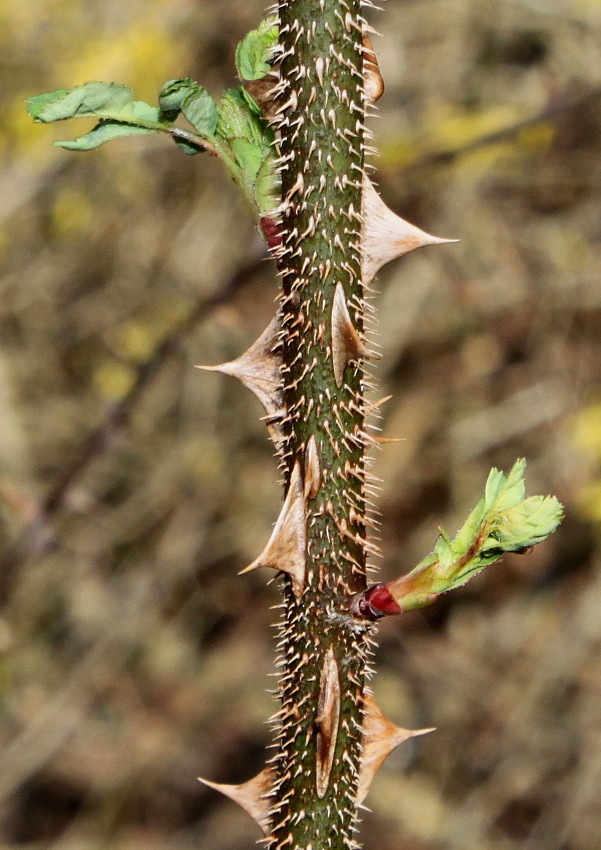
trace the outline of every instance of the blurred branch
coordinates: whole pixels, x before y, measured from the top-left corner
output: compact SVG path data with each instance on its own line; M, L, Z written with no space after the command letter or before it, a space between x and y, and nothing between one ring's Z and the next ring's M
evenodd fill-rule
M453 424L450 429L450 443L456 463L465 463L474 458L484 455L500 444L565 415L569 408L569 401L564 384L556 379L546 379L531 384L525 388L514 393L499 403L490 405L467 415Z
M242 267L212 297L200 299L188 313L156 346L147 360L139 365L135 379L130 389L122 399L108 408L105 418L87 437L76 452L74 458L40 504L35 518L26 525L0 558L0 605L6 604L19 569L28 561L45 553L54 545L52 521L64 506L70 490L75 481L89 468L92 463L111 449L117 437L127 426L144 392L157 376L170 357L179 347L183 338L201 323L207 320L215 309L228 302L231 297L246 284L262 266L263 258L262 254Z
M484 135L451 149L432 152L401 169L403 175L426 167L449 164L461 156L475 150L504 141L537 124L552 121L567 112L580 109L601 97L601 86L597 86L584 94L574 98L561 98L553 101L539 112L508 126Z
M114 576L110 583L110 598L116 602L117 610L111 621L111 628L98 636L74 663L63 683L48 701L42 703L8 744L0 750L0 761L2 768L0 775L0 807L13 794L33 777L82 727L83 722L93 709L97 693L94 683L102 664L109 658L112 674L117 676L125 669L137 642L148 628L148 619L143 615L150 600L153 578L140 570L128 577Z

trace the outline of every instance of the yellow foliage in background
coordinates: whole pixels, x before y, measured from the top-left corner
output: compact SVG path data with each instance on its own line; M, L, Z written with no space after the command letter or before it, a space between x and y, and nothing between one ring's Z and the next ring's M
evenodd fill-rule
M52 234L55 238L66 240L74 238L86 232L91 223L93 211L89 196L80 190L67 186L56 194L52 208L51 217Z
M576 447L601 463L601 401L592 403L588 406L576 417L573 428L573 440Z
M428 140L428 145L434 150L451 150L463 147L484 136L500 131L513 124L524 116L522 111L514 104L500 104L478 111L470 111L458 105L439 104L426 116L424 135Z
M460 157L460 164L466 173L477 179L496 164L500 158L515 157L522 158L524 154L541 153L548 149L553 140L555 131L551 123L537 122L524 127L516 133L481 146L482 140L515 127L526 117L522 108L514 103L498 104L478 110L469 110L457 104L439 103L424 115L418 128L404 136L398 135L393 139L386 139L382 146L382 158L385 168L389 169L406 167L434 155L465 150ZM471 149L471 144L478 144L477 149Z
M573 426L572 437L575 447L588 457L596 471L596 477L581 487L577 499L577 506L583 517L601 524L601 401L596 401L586 407L576 416Z
M134 90L136 98L155 105L160 88L167 79L181 75L190 62L181 41L173 42L161 21L150 23L145 17L144 21L136 21L122 30L116 32L112 31L89 38L72 59L61 66L56 70L57 85L68 87L92 80L123 82Z
M98 392L108 400L113 401L117 401L123 398L131 388L135 378L135 370L126 364L117 360L106 360L97 367L93 374L92 380L94 386Z

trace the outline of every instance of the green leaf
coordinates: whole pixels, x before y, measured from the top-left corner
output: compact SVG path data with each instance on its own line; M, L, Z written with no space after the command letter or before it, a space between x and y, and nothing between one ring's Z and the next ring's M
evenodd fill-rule
M478 556L469 561L462 569L440 592L444 593L450 590L456 589L466 584L469 580L477 575L488 565L501 557L499 554L493 555L491 552L490 556Z
M58 141L54 142L55 145L69 150L78 151L88 151L96 149L105 143L114 139L129 136L151 134L157 131L153 129L107 120L103 120L96 125L90 132L71 141Z
M255 196L258 208L261 215L271 213L276 205L276 194L277 178L272 158L267 158L263 162L255 180Z
M189 78L171 80L164 84L159 94L159 107L164 116L173 121L180 114L183 102L188 96L197 92L200 88L196 82Z
M274 136L251 97L242 90L227 90L218 108L206 90L188 77L168 81L160 91L158 108L133 99L133 92L128 86L113 83L89 82L71 89L62 89L32 97L27 100L27 113L37 122L49 123L79 117L94 117L98 121L91 130L73 140L56 142L57 146L76 151L90 151L113 139L156 132L169 133L183 152L188 155L195 155L207 148L219 156L253 209L261 215L273 209L276 178L272 152ZM274 39L273 25L262 24L254 41L250 38L242 52L245 62L256 59L259 42L265 49ZM194 132L171 126L180 113L190 122Z
M562 506L555 497L536 496L525 499L525 460L521 459L516 462L507 476L493 468L489 476L484 498L480 501L454 540L452 546L457 561L463 560L461 569L452 582L452 588L464 583L468 577L499 558L505 553L523 551L543 540L556 529L562 518Z
M73 89L57 91L32 97L27 102L27 111L34 120L47 123L77 117L100 117L99 123L89 132L71 141L56 142L57 146L76 151L88 151L96 148L108 141L125 136L144 135L156 132L170 133L180 148L188 155L195 155L203 150L201 139L195 144L193 134L175 130L169 126L182 109L197 131L205 137L214 136L217 120L216 107L207 92L190 79L169 81L161 91L159 108L134 100L132 90L120 84L91 82Z
M423 559L411 572L387 584L387 588L402 611L424 606L441 594L463 585L486 566L493 563L509 552L523 552L547 538L557 527L562 519L563 509L556 497L535 496L526 498L524 476L526 465L524 459L516 461L508 476L494 468L489 474L484 495L479 501L460 530L451 542L443 530L437 540L432 554Z
M250 81L260 79L271 71L269 61L272 57L274 48L278 41L278 23L277 16L270 16L260 23L258 28L248 33L244 39L236 46L235 61L239 77L244 80Z
M227 141L237 138L250 140L261 146L263 139L264 131L261 121L250 110L244 98L239 91L230 89L225 91L218 108L217 134Z
M444 569L448 568L454 561L454 555L451 543L445 532L441 528L440 533L434 548L434 553L437 557L440 566Z
M182 112L191 125L195 128L200 135L206 138L211 138L215 135L218 118L217 109L211 96L202 87L197 87L197 91L191 93L183 100L181 108Z
M263 162L262 150L257 144L246 139L233 139L231 142L231 147L237 162L243 170L248 180L254 184L256 178Z
M76 117L89 117L133 120L136 109L134 103L132 90L128 87L120 84L95 82L89 82L85 84L69 90L60 90L28 99L27 111L35 121L49 123ZM158 112L155 108L153 112L158 121ZM149 110L153 109L144 103L144 105Z
M185 139L176 137L174 136L173 138L176 144L182 151L185 155L192 156L204 152L205 149L192 143Z
M42 121L40 114L45 108L47 106L54 101L61 99L64 95L68 94L70 90L64 89L59 90L30 97L26 99L26 110L29 116L35 121Z
M519 551L530 547L543 540L556 529L562 518L563 513L562 506L555 497L533 496L501 513L496 520L489 538L483 547L483 551L496 546L504 551Z
M262 117L263 113L261 108L250 93L248 92L246 88L242 87L240 90L240 93L244 100L248 108L253 115Z
M480 532L482 525L487 513L486 506L486 497L480 499L468 517L466 521L453 540L452 546L455 559L464 555L477 537Z
M77 117L94 117L102 119L91 131L71 141L57 141L56 145L70 150L87 151L95 149L106 142L116 138L135 135L144 135L165 130L158 109L143 102L133 100L133 91L125 85L90 82L69 90L63 89L29 98L27 102L27 113L37 122L49 123Z
M485 499L485 510L490 511L507 479L504 473L493 467L490 472L486 483L484 499Z
M226 90L219 104L216 135L226 143L233 156L234 167L230 169L236 181L243 189L246 196L262 215L273 209L275 188L277 178L273 161L273 133L261 116L252 110L242 92L237 90Z
M170 80L162 88L159 94L159 107L166 120L174 121L181 112L202 137L209 139L215 136L217 122L217 108L212 98L205 89L189 78Z
M524 479L526 464L525 459L518 459L507 476L495 468L491 470L487 482L485 492L485 512L501 511L513 506L524 499L525 491L525 483Z
M503 487L497 498L494 509L498 511L502 511L514 506L523 500L525 496L525 479L526 461L523 459L518 459L515 463L507 477Z

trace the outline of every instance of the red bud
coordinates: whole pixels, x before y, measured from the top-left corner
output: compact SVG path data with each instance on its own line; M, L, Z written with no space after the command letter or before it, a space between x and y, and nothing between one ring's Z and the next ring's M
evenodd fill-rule
M370 587L356 600L353 606L355 613L366 619L374 621L384 616L400 614L402 611L385 584L378 584Z

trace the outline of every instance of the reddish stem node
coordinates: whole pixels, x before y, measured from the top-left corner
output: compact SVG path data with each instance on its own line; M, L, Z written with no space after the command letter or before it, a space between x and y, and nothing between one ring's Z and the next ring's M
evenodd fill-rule
M270 250L277 249L282 243L282 237L280 224L269 216L261 216L259 220L259 224L264 237Z
M365 619L375 621L385 616L395 615L401 613L401 609L391 594L386 585L381 583L373 585L355 599L352 606L354 615Z

